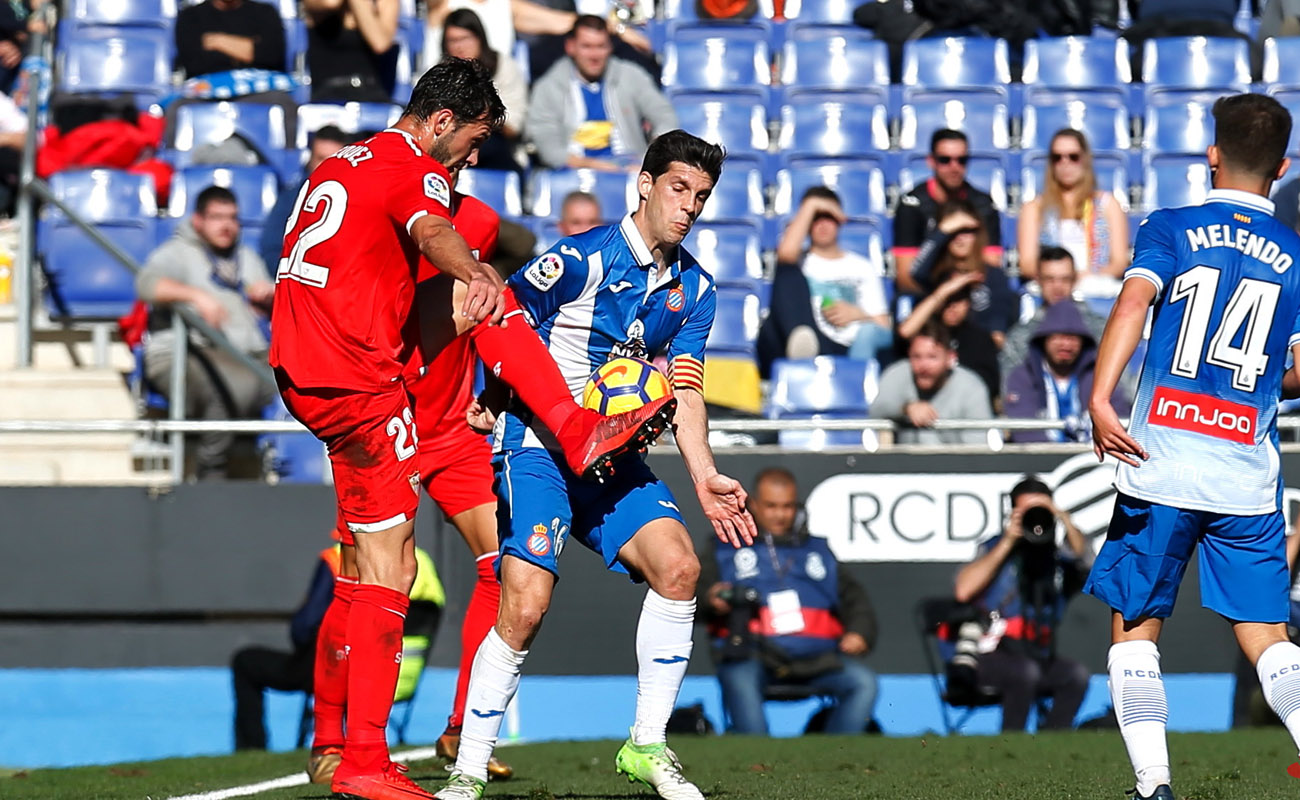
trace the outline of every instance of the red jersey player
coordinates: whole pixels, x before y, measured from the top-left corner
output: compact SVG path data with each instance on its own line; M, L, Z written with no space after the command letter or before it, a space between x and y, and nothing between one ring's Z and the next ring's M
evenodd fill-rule
M407 595L414 578L413 534L420 479L417 463L418 429L403 376L420 340L414 305L416 283L439 270L464 283L457 327L501 319L509 300L496 273L476 260L450 221L451 188L447 169L473 163L477 147L501 123L505 111L485 69L478 62L450 59L424 74L397 125L365 141L344 148L317 168L304 185L289 219L278 271L270 358L287 408L328 446L341 517L356 538L357 583L336 581L336 594L319 635L335 645L334 669L346 676L347 730L344 738L340 719L330 746L343 749L330 785L335 793L364 800L430 797L389 760L385 731L396 683ZM653 437L666 426L672 406L606 419L577 408L553 361L538 362L545 348L527 325L496 325L475 325L469 333L478 351L556 435L570 460L584 475L606 469L614 456Z

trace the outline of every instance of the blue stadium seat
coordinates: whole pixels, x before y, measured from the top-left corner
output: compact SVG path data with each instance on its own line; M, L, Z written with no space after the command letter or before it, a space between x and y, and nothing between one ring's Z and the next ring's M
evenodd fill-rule
M1025 42L1022 76L1027 103L1039 103L1056 92L1086 93L1092 95L1113 95L1119 102L1127 102L1132 76L1128 42L1122 38L1108 39L1093 37L1032 38Z
M706 352L753 358L756 354L756 342L760 320L761 301L758 295L746 289L733 287L721 287L717 291L715 319L706 344Z
M967 180L971 185L988 193L999 211L1005 211L1008 207L1008 185L1007 170L1000 158L975 156L968 162ZM917 154L910 157L906 165L899 172L899 188L905 193L930 177L931 171L926 162L924 155Z
M673 104L678 116L678 123L681 128L712 143L725 145L729 155L765 154L769 147L766 110L763 105L754 103L751 96L718 93L711 95L686 95L675 99Z
M298 109L297 134L297 148L304 149L308 146L310 134L327 125L334 125L349 134L378 132L395 123L400 116L402 108L396 104L351 102L344 104L317 103L300 105Z
M1294 73L1294 65L1300 62L1300 37L1282 37L1280 38L1270 38L1264 42L1264 56L1262 74L1263 81L1267 86L1270 94L1281 92L1300 90L1300 77ZM1283 63L1292 64L1291 68L1282 68Z
M57 59L58 88L71 93L129 93L137 96L137 102L155 101L170 91L172 38L169 31L145 28L75 28L62 42Z
M1201 204L1210 188L1210 175L1208 166L1204 157L1182 156L1167 156L1152 159L1145 172L1142 202L1143 210L1148 213L1157 209Z
M247 102L222 101L210 103L189 103L177 108L174 135L169 147L182 154L188 154L202 145L222 142L238 132L266 151L278 151L292 147L286 136L285 110L282 105Z
M811 25L826 26L832 25L843 26L853 25L853 12L858 3L853 0L787 0L784 7L784 13L787 19L799 26L807 26Z
M883 267L884 257L888 244L887 236L890 232L888 224L871 221L851 221L841 226L839 234L839 243L842 249L864 256L875 265ZM892 291L893 280L886 280L885 285ZM888 290L886 300L891 300Z
M992 94L1004 100L1008 97L1007 86L1010 82L1010 63L1008 46L1006 40L977 37L935 37L907 41L903 47L902 79L904 102L909 102L933 90L948 90L954 93Z
M258 447L263 456L264 468L275 482L292 483L322 483L326 481L328 466L327 452L323 444L310 433L271 433L258 436ZM294 419L278 397L263 410L263 420L286 421Z
M65 221L40 226L39 248L47 281L47 293L52 315L58 317L112 319L122 316L130 310L136 299L133 274L96 244L80 229ZM96 226L102 234L138 263L143 263L156 245L152 219L132 222L100 222Z
M475 168L462 170L457 179L456 190L464 194L478 198L496 211L499 215L509 217L519 217L523 215L522 189L519 176L515 171L482 169Z
M874 161L826 160L822 161L799 161L778 172L774 210L777 215L782 216L794 213L805 191L810 187L824 185L838 193L846 215L852 219L882 218L886 214L887 205L883 173Z
M810 91L850 92L869 96L877 102L888 103L890 82L888 47L883 41L876 40L866 31L826 34L824 28L799 30L784 46L781 79L786 98Z
M308 45L308 31L305 21L300 19L285 19L284 24L286 51L286 62L290 72L301 71L304 75L306 71L305 57ZM310 86L300 86L295 92L295 98L301 103L307 103L310 98Z
M563 199L570 191L580 190L594 194L600 202L604 218L609 221L618 220L631 209L635 207L634 200L636 196L634 176L618 173L599 172L587 169L567 170L538 170L533 173L531 214L541 217L558 217Z
M1047 150L1055 131L1068 128L1084 132L1093 151L1128 151L1131 147L1128 110L1117 101L1107 96L1090 97L1085 94L1070 98L1044 98L1042 102L1026 105L1023 114L1021 145L1022 150Z
M901 124L899 146L905 152L928 151L929 137L938 128L951 128L964 132L969 138L970 149L973 154L1003 154L1010 146L1009 118L1007 105L995 99L976 95L956 95L949 97L935 96L905 104L900 112Z
M1247 90L1251 81L1248 43L1239 39L1200 37L1148 38L1143 47L1142 76L1148 97L1170 92L1202 91L1235 92Z
M1159 155L1204 155L1208 146L1215 142L1214 125L1211 109L1213 99L1207 96L1200 95L1186 99L1182 97L1168 99L1176 102L1154 103L1148 106L1144 120L1143 133L1143 150L1147 157Z
M887 150L889 140L886 108L877 103L838 96L831 98L824 95L803 95L792 100L781 108L780 151L800 157L851 156L874 157Z
M260 226L276 202L280 191L279 179L275 170L266 166L234 166L224 167L192 166L177 171L173 176L169 201L168 214L172 217L182 217L192 213L198 194L208 187L214 185L226 188L235 194L238 202L238 211L241 222Z
M778 444L785 450L820 451L841 448L872 452L879 446L879 441L875 432L871 430L835 430L815 429L813 430L782 430L778 432ZM852 412L850 413L820 413L807 415L803 417L812 421L846 419L862 419L866 412Z
M773 362L770 401L770 415L774 418L805 417L812 414L836 414L865 416L874 397L878 381L879 367L872 361L833 356L820 356L812 359L802 360L779 359Z
M763 218L765 211L764 186L762 172L758 167L739 160L732 162L730 158L698 220L707 222L736 221L752 221Z
M674 37L666 44L663 56L662 82L671 95L687 91L742 91L766 98L771 80L771 58L766 34L763 30L734 26L710 26L678 29Z
M738 224L696 224L684 242L684 246L711 275L718 287L734 287L757 293L764 280L761 252L762 248L759 230L755 226Z
M71 0L66 6L66 21L71 22L73 27L81 28L93 26L143 27L161 28L170 31L177 13L176 0L116 0L109 2L102 0Z
M143 223L158 214L154 184L152 176L110 169L85 169L59 172L50 177L49 184L52 192L75 213L88 221L97 222ZM51 205L48 209L51 218L61 217Z

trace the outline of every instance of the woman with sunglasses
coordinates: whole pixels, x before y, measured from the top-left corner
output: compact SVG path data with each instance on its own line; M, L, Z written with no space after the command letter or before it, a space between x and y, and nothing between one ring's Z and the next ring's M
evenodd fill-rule
M988 265L984 259L988 238L987 230L980 221L976 207L968 201L953 199L939 209L936 226L923 242L911 269L911 277L924 294L918 309L929 296L947 287L969 287L971 307L970 318L991 336L999 349L1004 344L1006 331L1018 320L1019 298L1001 267ZM959 274L970 276L956 286L948 281Z
M1040 248L1047 245L1060 246L1070 252L1082 277L1097 276L1119 279L1129 264L1131 254L1128 219L1118 200L1110 193L1097 190L1091 151L1087 139L1081 132L1071 129L1061 129L1054 134L1049 147L1049 161L1041 195L1022 206L1018 227L1019 270L1023 279L1033 279L1037 276Z

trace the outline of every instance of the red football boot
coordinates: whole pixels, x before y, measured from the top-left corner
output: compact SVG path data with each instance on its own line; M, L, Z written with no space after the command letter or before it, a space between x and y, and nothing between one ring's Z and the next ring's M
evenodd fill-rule
M334 773L331 790L336 796L352 800L432 800L433 796L406 776L407 766L389 761L376 771L362 773L344 761Z
M568 465L573 472L585 479L603 481L612 474L614 460L625 453L640 450L652 444L670 426L676 407L676 398L670 395L650 402L636 410L610 416L586 409L574 413L556 433L556 437L563 450Z

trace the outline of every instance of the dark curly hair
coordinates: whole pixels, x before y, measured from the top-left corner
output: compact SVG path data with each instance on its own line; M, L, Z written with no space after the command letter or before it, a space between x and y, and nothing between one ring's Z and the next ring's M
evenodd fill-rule
M481 62L475 60L448 58L431 67L419 80L403 113L422 121L428 119L443 109L450 110L459 124L483 120L496 130L504 123L505 107L492 81L493 76Z

